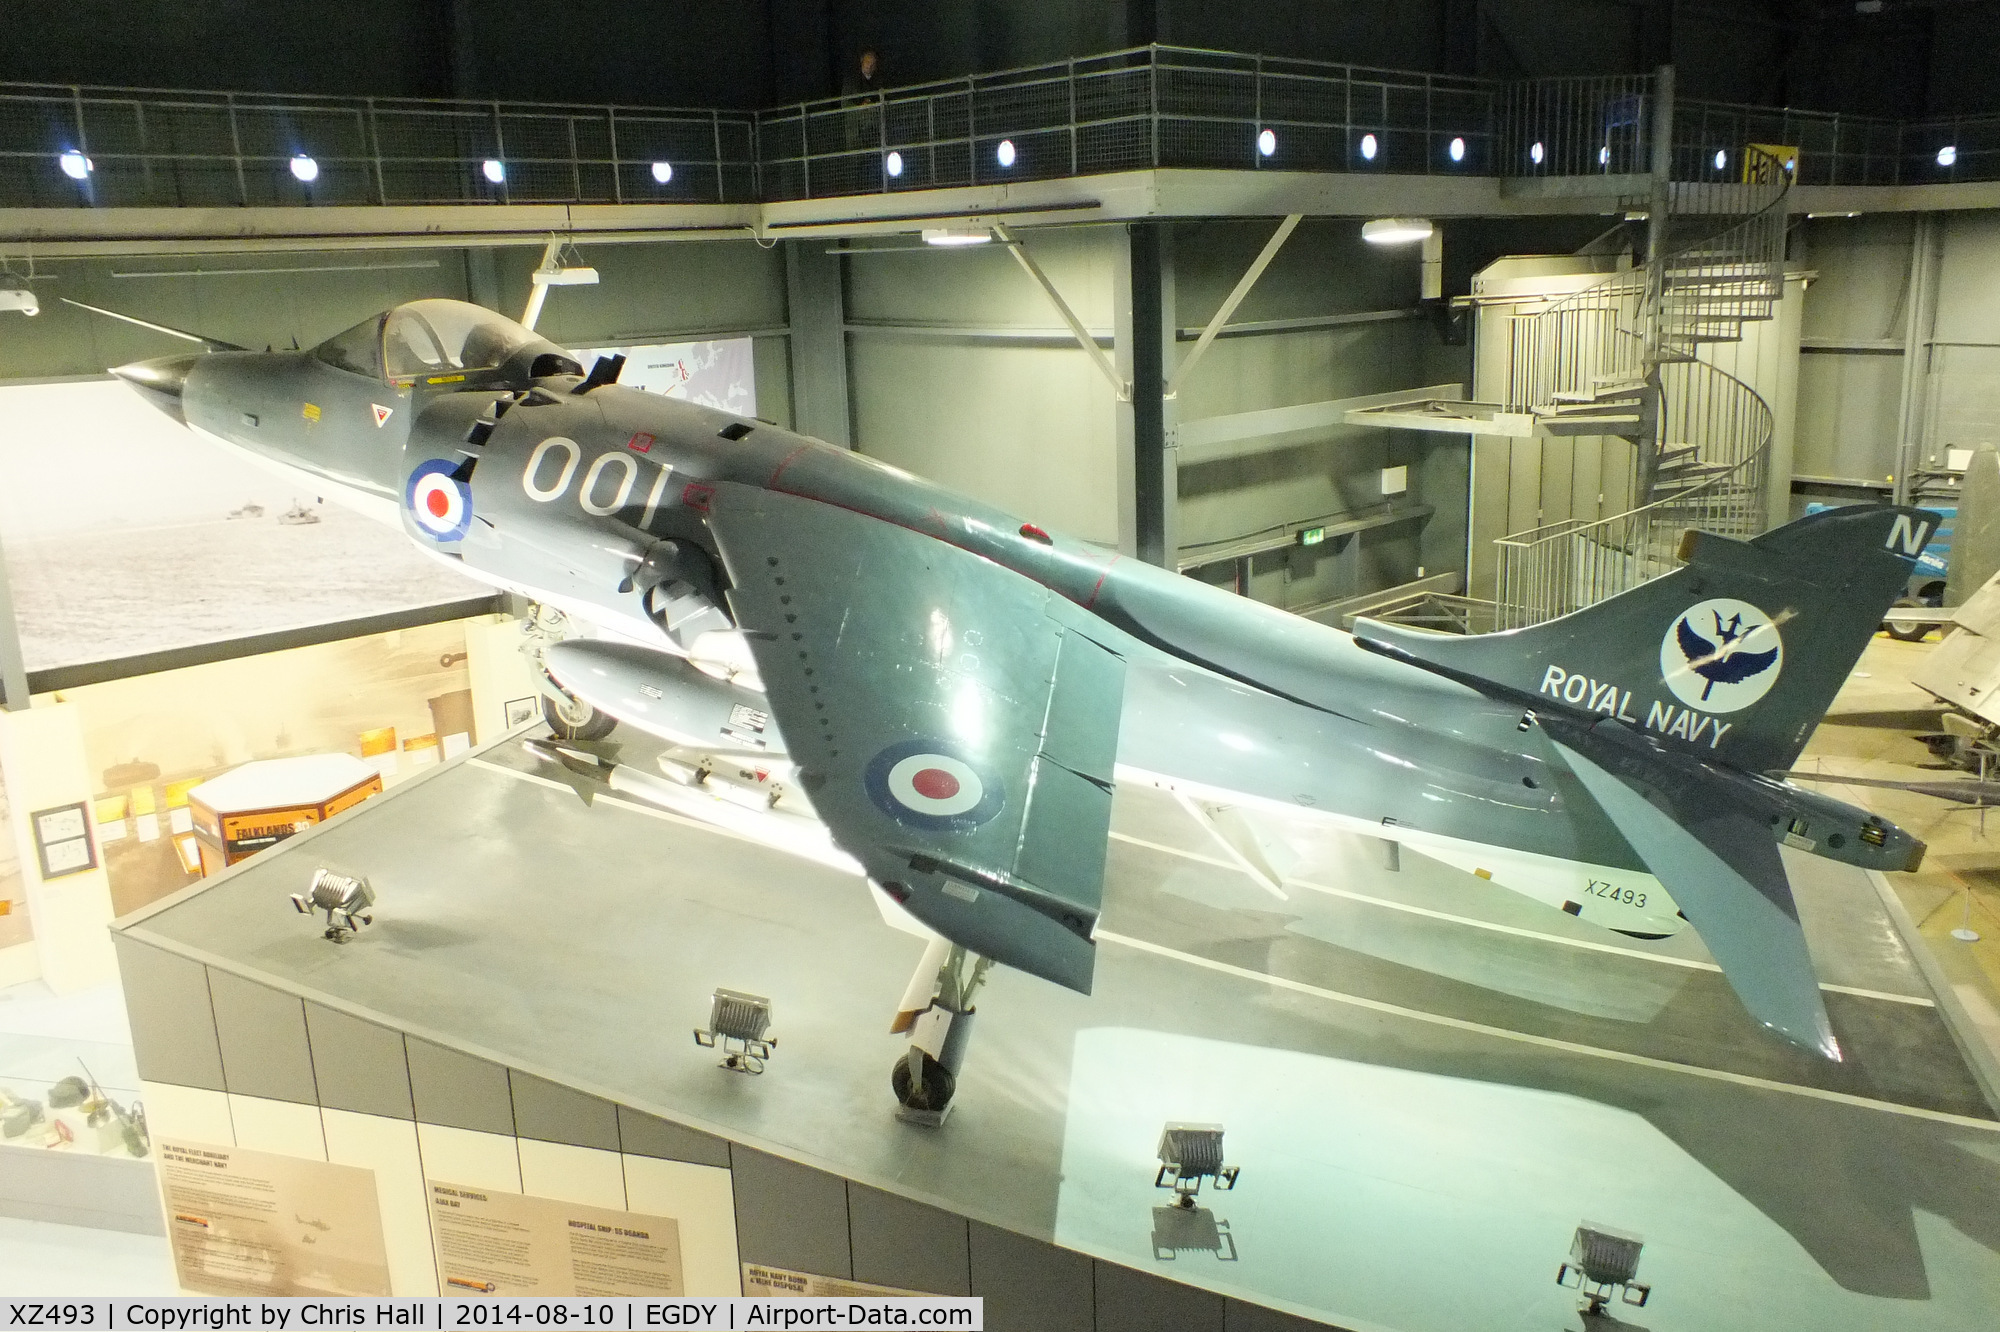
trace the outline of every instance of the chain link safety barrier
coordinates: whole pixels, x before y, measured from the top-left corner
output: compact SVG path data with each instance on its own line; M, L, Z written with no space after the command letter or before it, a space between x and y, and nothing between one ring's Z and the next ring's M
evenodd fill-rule
M408 1329L418 1332L562 1330L569 1332L647 1332L658 1328L686 1332L796 1332L808 1329L949 1329L953 1332L983 1332L983 1299L976 1297L802 1297L636 1298L218 1298L6 1299L3 1328L103 1332L113 1329L144 1329L148 1332L299 1332L303 1329Z

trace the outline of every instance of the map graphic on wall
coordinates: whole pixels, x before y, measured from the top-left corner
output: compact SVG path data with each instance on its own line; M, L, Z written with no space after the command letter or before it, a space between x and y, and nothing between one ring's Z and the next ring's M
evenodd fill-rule
M724 410L743 417L756 417L756 397L752 338L738 338L729 340L572 349L586 369L599 357L623 353L628 359L620 378L621 384Z
M420 554L400 532L346 510L194 437L116 380L0 387L0 530L28 669L120 657L479 596L488 589Z

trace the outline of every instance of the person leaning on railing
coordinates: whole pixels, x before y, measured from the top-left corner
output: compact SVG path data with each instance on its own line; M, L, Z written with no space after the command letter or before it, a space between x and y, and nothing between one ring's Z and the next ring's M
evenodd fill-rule
M881 63L877 51L871 47L860 51L855 67L850 70L843 82L841 93L850 109L846 117L845 138L847 148L851 150L871 145L877 137L875 133L877 97L883 85Z

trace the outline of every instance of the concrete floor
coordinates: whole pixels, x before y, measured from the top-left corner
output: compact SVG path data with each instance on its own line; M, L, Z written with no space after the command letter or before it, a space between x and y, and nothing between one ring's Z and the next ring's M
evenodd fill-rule
M2000 811L1985 812L1930 797L1885 789L1828 784L1825 789L1843 799L1881 813L1927 841L1930 847L1921 873L1886 876L1931 950L1971 1023L2000 1062ZM1828 773L1892 780L1950 780L1967 775L1944 770L1913 735L1940 729L1938 701L1908 681L1938 640L1906 644L1878 634L1811 741L1799 766ZM1983 937L1972 944L1952 939L1949 931L1966 923Z
M1295 861L1282 902L1216 858L1205 834L1156 791L1119 792L1095 995L1086 998L1002 969L987 988L956 1114L941 1132L894 1121L886 1073L903 1046L885 1028L922 945L884 926L858 880L631 805L584 805L511 743L394 791L129 927L138 935L297 992L328 997L420 1034L923 1201L1225 1293L1356 1327L1428 1332L1573 1326L1573 1297L1552 1280L1579 1220L1639 1231L1654 1303L1631 1318L1655 1329L1991 1329L2000 1303L2000 1130L1867 877L1813 859L1794 862L1802 910L1848 1063L1831 1067L1779 1045L1753 1028L1691 934L1651 944L1608 933L1415 855L1386 870L1376 846L1299 822L1271 829ZM1166 1119L1222 1121L1240 1187L1207 1200L1227 1245L1158 1257L1152 1150ZM765 1078L730 1076L686 1038L716 984L771 994L782 1045ZM379 922L352 945L330 948L284 902L321 860L368 872L382 895Z

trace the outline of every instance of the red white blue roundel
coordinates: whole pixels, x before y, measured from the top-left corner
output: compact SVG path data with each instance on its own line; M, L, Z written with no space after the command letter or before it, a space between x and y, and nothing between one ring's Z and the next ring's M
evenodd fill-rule
M458 465L454 461L438 459L422 463L412 473L406 487L406 508L419 529L440 542L459 540L467 533L472 514L471 494L467 485L452 476Z
M956 747L928 737L900 742L881 751L870 761L863 778L869 798L887 815L906 826L932 830L969 831L991 820L1001 810L1005 795L1000 779L965 757Z

